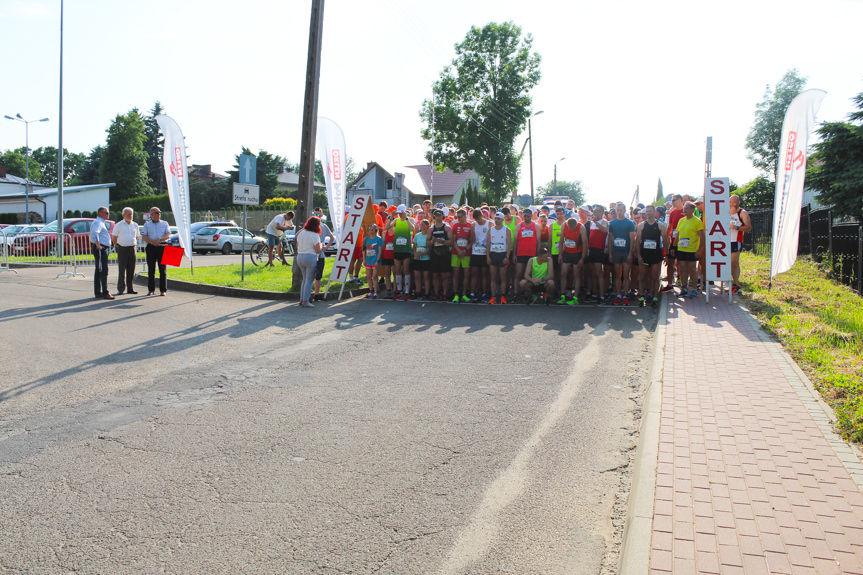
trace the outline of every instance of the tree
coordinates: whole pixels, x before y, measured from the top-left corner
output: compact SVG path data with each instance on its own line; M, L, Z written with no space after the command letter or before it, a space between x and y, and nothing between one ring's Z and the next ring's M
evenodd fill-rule
M555 187L555 181L550 182L544 186L540 186L536 189L540 200L548 196L567 196L575 201L576 205L582 205L584 201L583 181L570 181L558 180Z
M663 192L663 187L661 182L661 178L659 178L658 181L657 196L655 201L653 205L664 205L665 199Z
M859 110L848 115L849 123L838 122L822 123L816 131L820 138L819 142L813 145L815 152L810 158L807 169L806 184L819 192L818 200L840 214L855 217L859 220L863 220L863 91L852 99Z
M156 101L153 107L148 114L142 118L145 126L145 133L146 139L144 143L144 150L147 155L147 168L149 184L151 188L161 193L164 186L164 170L162 156L164 144L164 140L155 117L164 112L164 108L159 101Z
M760 175L733 191L740 197L743 204L748 207L761 206L773 206L775 195L775 183L769 179L764 175Z
M34 159L40 164L42 176L41 183L48 186L54 187L58 187L58 155L57 148L50 146L34 149L31 154L31 163L30 168L32 173ZM84 154L78 153L70 153L64 147L64 159L63 163L64 185L71 185L76 179L78 173L86 162L87 158Z
M775 181L781 136L781 132L785 114L790 103L804 88L807 78L799 76L797 69L793 69L786 72L771 94L769 85L765 88L764 100L756 105L755 122L751 128L746 140L747 156L752 161L753 165L764 173L770 181Z
M260 200L262 203L275 196L274 192L278 184L278 176L280 165L284 163L283 157L277 155L273 155L261 149L257 155L253 153L246 147L242 147L241 155L249 155L257 158L256 167L256 180L257 184L260 188ZM229 170L230 180L233 183L239 182L239 155L235 155L235 161L234 170Z
M116 187L112 191L112 200L118 200L140 196L151 195L153 191L149 184L147 169L147 156L144 150L145 134L145 126L136 108L127 113L118 115L107 130L108 135L106 144L103 150L99 171L100 183L115 183Z
M431 143L431 149L425 156L431 162L433 152L437 169L449 168L458 173L471 169L479 174L489 202L495 204L514 191L518 181L520 157L514 147L515 140L523 131L531 111L530 91L540 80L540 55L532 52L532 35L521 36L522 29L511 22L501 24L491 23L482 28L472 27L461 44L456 46L456 59L440 73L440 80L434 84L435 101L424 100L420 115L427 125L421 132L423 138Z
M191 180L189 183L189 190L190 210L197 211L215 210L232 205L232 184L230 181L214 182L208 180Z
M26 159L26 148L22 147L14 150L5 150L0 156L0 165L7 167L7 173L24 179L27 172ZM32 154L31 155L29 165L29 180L33 182L41 183L41 169L39 163L34 161Z
M102 155L104 148L100 145L93 148L85 159L82 165L78 171L72 183L74 185L90 185L100 183L99 176L99 167L101 163Z
M464 193L462 200L462 203L474 207L480 206L484 200L484 194L474 185L472 181L469 181Z

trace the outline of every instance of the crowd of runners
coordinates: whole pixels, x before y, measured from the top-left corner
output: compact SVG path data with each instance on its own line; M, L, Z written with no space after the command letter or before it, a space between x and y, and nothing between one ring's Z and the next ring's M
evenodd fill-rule
M523 209L513 204L500 208L483 204L478 207L423 204L391 206L384 200L375 206L376 223L368 225L352 257L347 284L369 283L369 299L444 301L459 303L551 303L571 305L586 302L598 304L656 306L660 292L675 290L676 296L695 298L704 287L704 241L703 200L675 194L666 206L641 205L628 208L622 203L575 206L573 200ZM739 259L744 233L751 229L750 221L737 196L731 196L732 262L732 292L739 291Z

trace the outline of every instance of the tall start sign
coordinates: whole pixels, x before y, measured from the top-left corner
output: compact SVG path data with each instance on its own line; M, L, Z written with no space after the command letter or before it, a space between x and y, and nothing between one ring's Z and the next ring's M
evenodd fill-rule
M706 178L705 183L704 197L705 205L705 245L707 280L715 282L731 282L731 248L730 215L730 187L728 178ZM709 289L706 295L709 299Z
M347 278L348 269L355 249L360 241L361 231L365 225L376 222L370 195L356 196L349 207L343 231L343 235L340 240L337 254L331 271L330 282L344 282ZM340 216L333 214L333 219Z

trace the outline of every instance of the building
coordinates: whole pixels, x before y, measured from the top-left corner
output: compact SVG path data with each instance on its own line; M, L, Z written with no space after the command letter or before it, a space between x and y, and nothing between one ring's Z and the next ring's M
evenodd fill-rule
M210 164L206 165L198 165L194 164L189 167L189 177L190 181L195 182L207 181L212 182L221 182L229 179L229 176L213 172Z
M460 173L456 173L448 169L442 172L433 172L430 164L407 166L388 166L375 162L369 162L366 168L348 187L347 198L349 203L356 195L371 195L375 203L385 199L389 204L405 204L412 205L430 198L435 204L442 203L447 205L463 203L466 190L470 184L477 190L481 189L479 174L471 170Z
M297 191L299 184L299 174L289 171L281 171L278 175L278 183L275 192L276 196L284 197L283 194ZM314 191L326 191L326 185L316 181L314 181Z
M109 190L117 184L113 183L63 187L63 211L86 211L95 212L99 206L109 206L110 200ZM44 224L55 220L57 215L58 193L58 188L49 188L40 185L29 193L29 200L31 215L31 220L40 223L37 218ZM18 213L23 216L19 218L22 222L25 209L25 195L23 185L8 188L4 185L0 185L0 213Z

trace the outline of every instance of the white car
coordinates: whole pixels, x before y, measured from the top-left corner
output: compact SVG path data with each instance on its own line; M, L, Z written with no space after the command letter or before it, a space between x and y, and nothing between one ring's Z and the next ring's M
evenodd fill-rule
M235 252L241 252L243 248L243 235L245 235L245 250L250 250L252 246L260 242L266 242L266 238L254 236L251 232L238 227L209 226L198 230L193 238L194 250L201 255L213 251L219 251L225 255Z
M3 254L10 252L15 236L19 234L24 234L39 231L45 224L22 224L8 226L2 229L2 234L0 234L0 238L2 238L4 243L0 247L3 251Z

